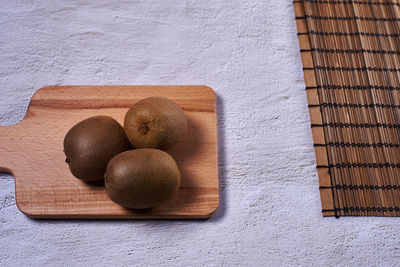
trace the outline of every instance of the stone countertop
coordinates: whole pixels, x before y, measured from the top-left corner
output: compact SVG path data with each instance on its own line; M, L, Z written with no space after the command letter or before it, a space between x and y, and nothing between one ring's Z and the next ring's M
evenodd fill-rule
M0 174L0 266L128 266L222 266L373 265L395 266L400 264L400 218L368 218L362 217L322 218L317 174L293 8L291 0L255 1L212 1L208 0L162 1L52 1L2 0L0 12L0 125L11 125L22 119L34 92L44 85L163 84L206 84L216 91L218 99L219 141L220 209L207 221L53 220L33 220L21 213L15 203L14 178L7 174Z

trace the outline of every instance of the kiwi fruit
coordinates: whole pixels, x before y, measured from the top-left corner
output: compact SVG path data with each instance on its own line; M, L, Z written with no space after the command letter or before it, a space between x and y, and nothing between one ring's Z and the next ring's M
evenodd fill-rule
M112 158L108 164L105 176L105 187L109 198L118 204L127 208L136 209L146 209L155 207L160 205L173 197L179 186L180 182L180 173L177 165L174 159L166 152L156 149L137 149L121 153Z
M87 182L99 180L104 178L104 174L109 160L116 155L131 148L129 141L126 136L123 128L117 121L110 117L106 116L95 116L84 120L73 126L67 133L64 139L64 152L66 156L66 161L69 165L71 173L77 178Z
M124 124L125 133L132 145L136 148L155 148L165 150L169 149L175 144L183 139L187 130L187 120L182 109L174 102L169 99L161 97L150 97L141 100L132 106L125 115Z

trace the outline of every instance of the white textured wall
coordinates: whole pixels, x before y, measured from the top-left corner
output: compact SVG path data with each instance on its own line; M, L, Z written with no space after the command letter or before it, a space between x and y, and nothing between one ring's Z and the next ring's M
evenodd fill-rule
M291 0L257 1L185 1L181 0L169 1L56 1L0 0L0 125L10 125L23 118L31 96L36 90L45 85L160 84L205 84L212 87L218 94L220 169L220 208L209 221L73 221L32 220L21 213L15 205L13 176L0 174L0 266L126 266L132 264L139 266L267 266L324 265L372 265L395 266L400 264L400 218L322 218L311 133L293 10Z

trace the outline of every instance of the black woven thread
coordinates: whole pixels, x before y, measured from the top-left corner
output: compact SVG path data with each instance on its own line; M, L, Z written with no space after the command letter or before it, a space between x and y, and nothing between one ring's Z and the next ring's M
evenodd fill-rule
M317 86L310 86L305 88L307 90L319 89L318 88Z
M300 52L310 52L329 53L349 54L369 53L372 54L387 54L391 55L400 54L400 51L380 50L360 49L330 49L316 48L313 48L309 49L301 49Z
M322 212L332 212L336 211L353 212L359 212L359 211L363 212L367 211L368 212L384 212L391 211L389 212L396 211L400 211L400 207L342 207L344 208L327 209L323 209Z
M363 104L345 103L321 103L323 104L313 105L307 105L310 107L317 107L321 106L324 107L343 108L373 108L377 107L382 108L389 108L393 109L396 108L400 108L400 105L384 104L378 104L380 103L374 104Z
M373 185L347 185L343 184L345 185L340 185L332 186L336 189L349 190L400 190L400 186L398 185L387 185L383 186ZM318 188L323 189L330 189L333 187L329 186L321 186Z
M334 89L340 89L359 90L369 90L373 89L378 90L400 90L400 87L387 86L373 85L355 85L351 86L341 85L317 85L316 88L319 89L329 89L327 90Z
M395 168L400 168L400 164L390 163L386 162L388 163L342 163L323 165L317 165L317 168L349 168L354 167L373 168L383 168L385 167L390 168L388 167Z
M330 127L349 128L347 127L356 128L373 128L377 127L390 128L400 128L400 124L394 124L378 123L374 124L364 123L325 123L321 124L311 124L311 127Z
M357 36L376 37L400 37L400 34L394 33L379 33L359 32L319 32L311 30L310 32L302 33L300 34L311 34L321 36Z
M341 67L323 66L316 66L313 68L302 68L305 69L313 69L331 71L368 71L387 72L399 72L400 70L399 68L390 68L370 67Z
M399 148L400 146L400 144L386 143L355 143L337 142L330 142L327 144L314 144L314 146L325 146L344 147L370 147L377 148L384 147Z
M357 16L349 17L341 17L327 16L323 16L307 15L307 14L303 17L317 20L331 20L348 21L352 20L371 21L400 21L400 18L393 18L375 17L361 17Z
M374 5L389 5L400 6L400 4L395 2L387 1L389 2L384 2L366 1L360 1L350 0L346 1L344 0L340 1L336 1L318 0L305 0L305 2L315 3L330 4L355 4Z

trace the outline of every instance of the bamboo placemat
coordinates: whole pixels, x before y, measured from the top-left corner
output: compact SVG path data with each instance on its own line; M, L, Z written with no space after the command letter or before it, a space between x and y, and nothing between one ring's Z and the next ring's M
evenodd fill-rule
M400 216L400 57L400 0L386 1L363 1L306 0L294 2L295 12L306 86L319 180L323 216Z

